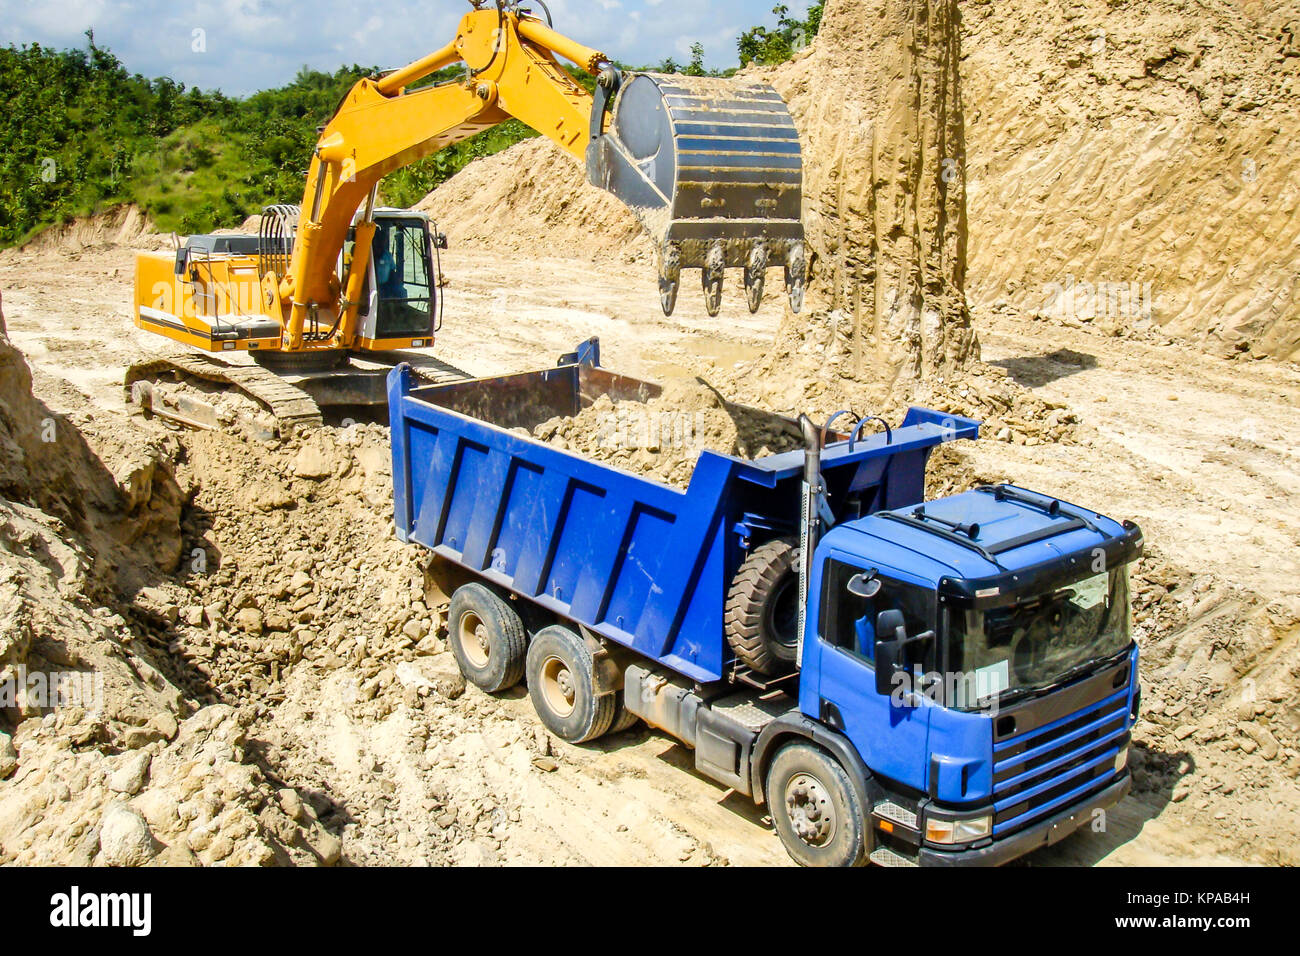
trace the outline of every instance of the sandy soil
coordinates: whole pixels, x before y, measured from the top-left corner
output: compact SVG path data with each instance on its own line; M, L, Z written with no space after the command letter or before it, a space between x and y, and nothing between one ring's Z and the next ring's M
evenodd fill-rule
M278 776L305 790L326 792L351 815L343 828L346 859L357 861L716 863L785 863L775 836L753 808L690 770L688 753L660 734L639 729L581 748L538 739L527 699L517 695L496 701L471 688L454 701L409 699L397 681L393 698L356 696L373 676L363 666L290 670L280 690L285 702L266 708L254 727ZM1144 623L1153 646L1144 668L1147 700L1161 706L1178 694L1178 672L1198 671L1193 648L1209 621L1226 616L1229 628L1247 627L1263 609L1294 598L1299 523L1297 450L1286 431L1287 411L1300 404L1300 368L1263 361L1243 365L1176 345L1136 341L1003 311L975 317L985 360L1031 390L1078 413L1082 438L1075 446L983 440L962 453L970 474L1005 476L1140 522L1174 592L1168 626ZM688 302L671 320L661 317L643 264L593 266L580 260L513 258L455 248L447 254L448 306L436 354L474 374L541 366L588 335L600 335L606 365L648 377L721 379L763 352L782 313L771 306L752 317L736 302L715 321ZM1267 762L1232 745L1241 733L1216 733L1221 705L1199 703L1205 724L1180 737L1189 715L1149 715L1139 727L1135 767L1149 782L1114 812L1108 833L1079 835L1030 859L1030 864L1294 861L1294 848L1281 835L1296 821L1296 752L1285 745ZM105 245L77 252L0 253L9 334L35 369L35 392L51 408L91 420L119 412L124 364L156 343L134 332L126 319L131 250ZM1268 639L1250 653L1250 669L1295 666L1296 621L1279 612ZM1260 713L1280 739L1294 738L1295 710L1262 694ZM547 773L533 763L549 755L559 768ZM211 472L197 484L221 485Z

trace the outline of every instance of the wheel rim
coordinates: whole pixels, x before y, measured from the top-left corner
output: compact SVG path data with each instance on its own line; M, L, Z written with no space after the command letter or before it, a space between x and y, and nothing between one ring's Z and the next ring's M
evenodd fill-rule
M572 714L575 708L576 694L576 685L574 677L567 664L558 657L551 656L544 661L541 670L542 694L548 708L558 717L566 718Z
M793 648L797 642L798 600L797 576L792 574L785 577L767 603L766 612L768 631L782 645L788 648Z
M465 658L473 667L482 668L488 665L490 654L487 628L479 617L472 611L466 611L460 618L457 637L458 643Z
M789 821L796 836L810 847L824 847L834 839L837 823L833 803L827 789L817 778L806 772L798 772L790 779L785 788L785 805Z

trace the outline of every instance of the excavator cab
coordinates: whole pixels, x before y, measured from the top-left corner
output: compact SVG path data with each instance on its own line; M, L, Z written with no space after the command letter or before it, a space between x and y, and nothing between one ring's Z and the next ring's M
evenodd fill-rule
M427 215L404 209L376 209L373 215L375 226L358 315L358 348L367 350L388 348L387 340L401 340L405 347L424 338L431 338L441 325L440 268L440 250L446 248L446 238ZM355 230L344 246L340 274L345 277L352 268Z

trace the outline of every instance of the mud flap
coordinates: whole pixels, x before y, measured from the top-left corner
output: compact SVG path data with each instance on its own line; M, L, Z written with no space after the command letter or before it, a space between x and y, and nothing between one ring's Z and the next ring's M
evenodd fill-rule
M682 268L700 268L709 315L718 314L724 268L742 268L749 310L757 310L767 267L783 267L793 311L801 309L804 285L804 233L801 217L802 167L799 137L784 101L769 84L716 78L639 73L620 76L609 123L602 134L593 137L586 157L590 182L614 195L629 207L654 239L659 252L661 301L665 314L672 314Z

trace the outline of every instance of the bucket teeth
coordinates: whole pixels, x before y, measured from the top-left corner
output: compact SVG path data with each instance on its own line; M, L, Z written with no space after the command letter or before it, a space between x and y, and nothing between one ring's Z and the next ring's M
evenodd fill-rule
M744 283L748 308L751 313L756 313L761 303L766 270L768 265L768 257L766 245L760 241L751 248L744 274Z
M623 75L606 128L592 139L586 156L589 181L616 196L633 211L661 250L659 294L665 315L674 309L682 268L701 268L707 310L712 317L720 312L723 271L728 268L743 268L747 305L754 312L761 302L767 264L784 264L787 288L796 311L802 305L804 232L801 217L802 166L799 137L785 104L770 85L759 82L630 72Z
M710 317L716 317L720 310L722 289L725 267L725 254L722 242L715 242L710 249L705 265L701 272L706 309Z
M787 255L784 273L785 279L785 284L791 308L794 313L799 313L802 307L805 292L806 266L804 246L801 241L792 245Z
M659 283L661 306L665 316L672 316L680 284L680 247L675 243L666 243L661 255Z

